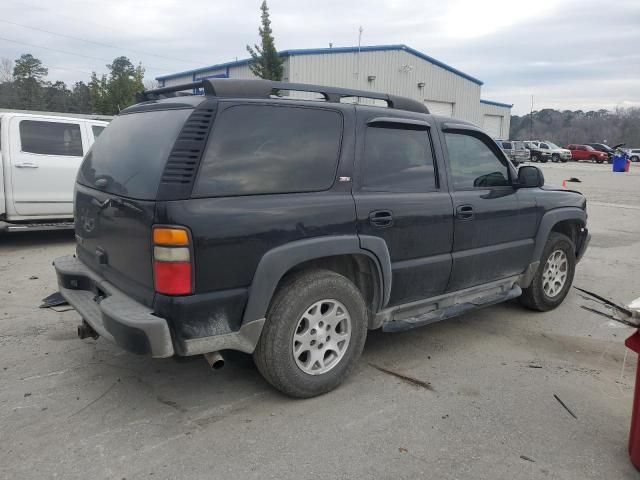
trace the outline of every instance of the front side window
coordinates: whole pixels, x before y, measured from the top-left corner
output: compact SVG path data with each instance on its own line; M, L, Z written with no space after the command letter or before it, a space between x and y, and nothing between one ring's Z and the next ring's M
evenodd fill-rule
M470 135L458 133L446 133L445 137L449 156L449 161L454 188L459 189L482 188L505 186L509 185L509 178L508 167L505 160L498 157L482 140Z
M378 126L367 127L362 172L362 190L377 191L404 192L422 192L434 190L436 186L436 180L432 150L428 131L423 128L416 129L406 128L393 124L387 124Z
M216 119L194 190L194 196L221 196L319 191L329 189L334 181L342 135L342 115L336 111L308 108L259 105L237 105L224 110Z
M48 155L63 156L83 156L83 151L80 124L45 121L21 120L19 126L21 145L21 150L24 152Z

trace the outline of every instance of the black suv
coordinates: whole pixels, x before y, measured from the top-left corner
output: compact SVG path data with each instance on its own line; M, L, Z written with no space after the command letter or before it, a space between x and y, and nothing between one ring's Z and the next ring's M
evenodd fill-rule
M430 115L423 103L384 94L259 80L216 79L146 92L145 101L122 111L103 132L85 158L78 175L75 196L77 254L54 260L61 293L84 319L77 331L82 338L103 336L131 352L159 357L204 355L214 368L224 362L219 352L228 349L252 353L260 373L275 387L290 395L307 398L334 389L355 366L369 329L397 332L428 324L519 296L524 305L544 312L562 303L573 280L575 266L588 245L586 201L580 193L545 186L541 171L529 165L516 171L492 139L471 123ZM387 107L345 103L355 97L386 103ZM292 91L317 92L324 101L299 99ZM205 94L185 96L176 91L203 86Z

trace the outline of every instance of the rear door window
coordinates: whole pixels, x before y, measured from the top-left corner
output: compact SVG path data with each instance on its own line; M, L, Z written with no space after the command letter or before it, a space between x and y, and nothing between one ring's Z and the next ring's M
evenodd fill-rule
M297 107L262 105L236 105L226 109L217 118L202 163L194 189L194 196L225 196L319 191L329 189L333 184L336 172L342 135L343 121L340 113L332 110Z
M484 142L475 136L459 133L446 133L445 136L454 189L466 189L496 187L509 185L509 175L506 160L497 156Z
M169 155L180 131L193 109L179 109L127 114L116 116L107 129L102 132L89 151L82 164L78 177L78 182L89 187L95 187L95 182L102 179L106 180L106 185L100 188L110 193L127 197L145 200L155 199L162 174Z
M401 192L422 192L431 191L436 188L436 178L431 144L428 129L403 128L398 124L388 124L384 126L373 126L367 128L365 139L365 146L362 171L362 189L370 191Z
M80 125L73 123L66 123L47 121L21 120L19 126L21 148L22 152L56 156L83 156L83 151Z
M92 125L92 132L95 140L96 139L97 139L105 128L104 126Z

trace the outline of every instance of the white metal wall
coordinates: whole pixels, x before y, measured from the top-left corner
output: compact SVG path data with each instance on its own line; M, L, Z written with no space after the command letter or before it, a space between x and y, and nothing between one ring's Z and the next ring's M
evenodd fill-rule
M483 128L488 129L491 123L495 123L495 118L490 118L497 116L502 117L500 133L495 136L495 138L509 139L510 123L510 115L511 111L509 107L504 107L483 103L479 103L482 116L482 122L478 124Z
M318 54L293 56L289 57L290 67L290 81L296 82L320 84L383 92L404 96L423 102L427 100L432 101L454 103L453 116L479 124L481 120L480 107L480 85L402 50L388 50L371 52ZM419 88L418 83L424 83L425 87ZM376 76L374 80L369 80L369 76Z
M485 122L484 115L495 115L502 116L500 138L508 138L510 123L510 108L480 103L481 86L474 82L403 50L381 50L377 51L297 55L292 55L285 58L283 79L286 81L334 86L389 93L407 97L432 105L433 113L450 114L454 117L472 122L482 127ZM245 64L228 67L229 78L249 79L255 77L250 70L249 65ZM166 86L193 82L193 74L188 73L179 77L164 80ZM196 78L227 73L227 68L217 68L196 73ZM441 109L433 106L446 106ZM418 86L424 82L423 88Z

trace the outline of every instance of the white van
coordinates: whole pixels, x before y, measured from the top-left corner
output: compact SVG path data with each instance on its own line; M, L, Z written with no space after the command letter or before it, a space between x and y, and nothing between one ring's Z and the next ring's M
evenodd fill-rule
M58 228L69 228L73 226L73 194L76 175L84 155L108 123L89 116L56 116L44 113L26 113L1 111L0 116L0 231L35 230Z

